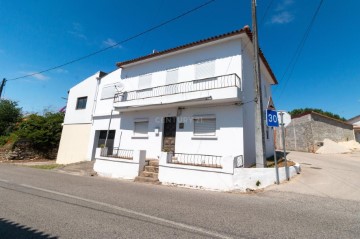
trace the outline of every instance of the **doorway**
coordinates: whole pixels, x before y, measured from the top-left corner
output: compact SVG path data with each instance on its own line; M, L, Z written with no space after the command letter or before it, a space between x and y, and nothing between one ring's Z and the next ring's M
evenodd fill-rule
M164 120L163 140L163 146L162 150L166 152L175 152L175 145L176 127L176 117L165 117Z

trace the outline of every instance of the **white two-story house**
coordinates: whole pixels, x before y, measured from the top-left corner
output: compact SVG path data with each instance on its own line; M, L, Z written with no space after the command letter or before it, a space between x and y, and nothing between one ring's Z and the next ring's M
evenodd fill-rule
M117 63L118 69L108 74L98 75L84 81L93 86L88 88L85 83L81 83L70 90L63 134L60 146L58 161L66 163L94 159L96 148L107 145L109 155L115 155L118 150L146 150L146 158L158 159L164 151L186 158L206 156L242 156L244 168L255 164L255 114L252 34L248 25L242 29L133 59ZM260 53L261 82L263 94L264 110L271 98L271 85L278 83L264 55ZM270 157L274 153L273 132L271 128L266 127L266 155ZM82 118L86 119L86 134L82 137L70 137L65 135L71 129L71 135L83 134ZM78 104L83 97L87 97L86 109L81 109ZM70 149L62 145L72 145L72 152L64 152ZM76 157L76 155L86 155L86 157ZM75 152L81 149L81 153Z

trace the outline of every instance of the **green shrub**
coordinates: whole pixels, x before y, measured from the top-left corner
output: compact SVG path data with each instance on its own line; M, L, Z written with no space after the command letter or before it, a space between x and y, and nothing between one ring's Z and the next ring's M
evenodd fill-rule
M15 133L19 139L25 139L30 140L34 149L41 152L46 153L58 147L60 141L62 129L62 125L64 117L64 113L51 113L49 112L42 116L35 114L30 115L19 124Z
M5 135L1 136L0 137L0 146L1 146L5 145L8 141L10 137L11 136Z

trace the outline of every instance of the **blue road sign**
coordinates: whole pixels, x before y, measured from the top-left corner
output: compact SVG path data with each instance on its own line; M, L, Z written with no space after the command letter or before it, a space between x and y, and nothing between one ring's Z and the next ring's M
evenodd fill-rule
M269 108L266 112L266 122L267 126L272 127L279 127L279 124L277 111L273 110L269 110Z

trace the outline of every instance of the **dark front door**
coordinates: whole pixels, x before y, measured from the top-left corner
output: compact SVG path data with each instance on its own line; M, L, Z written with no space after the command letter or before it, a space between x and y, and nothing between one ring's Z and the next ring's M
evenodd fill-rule
M115 130L109 130L108 138L106 144L107 149L108 147L108 153L111 154L112 154L114 144L115 134ZM98 147L104 147L105 145L106 138L107 132L107 130L102 130L99 132Z
M176 127L176 117L165 117L164 120L163 140L163 151L168 152L175 152L175 145Z

